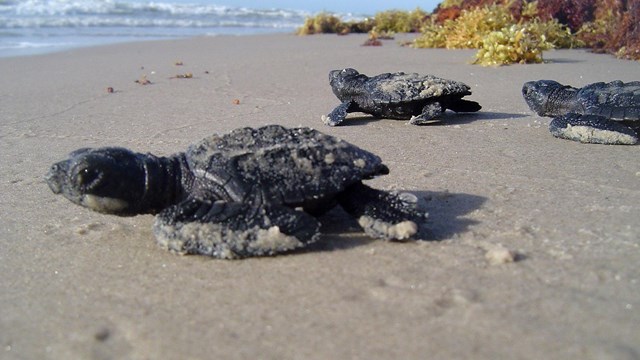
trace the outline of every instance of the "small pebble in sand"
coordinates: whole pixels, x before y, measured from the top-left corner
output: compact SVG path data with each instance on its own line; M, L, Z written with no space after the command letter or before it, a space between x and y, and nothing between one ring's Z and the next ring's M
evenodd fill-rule
M240 100L238 99L233 99L232 102L234 105L238 105L240 104Z
M94 335L95 340L102 342L108 340L111 334L110 330L107 328L102 328L98 330Z
M107 87L107 93L114 93L115 91L113 87Z
M497 247L490 249L485 253L485 257L491 265L498 265L515 262L517 257L516 253L502 246L497 246Z

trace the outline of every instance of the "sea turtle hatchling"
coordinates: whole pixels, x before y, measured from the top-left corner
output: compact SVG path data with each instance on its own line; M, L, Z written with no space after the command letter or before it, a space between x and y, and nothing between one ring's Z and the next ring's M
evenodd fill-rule
M378 118L403 119L408 119L411 124L420 125L438 122L437 118L448 109L458 112L476 112L482 108L477 102L461 99L465 96L471 94L470 87L462 82L444 79L431 75L422 75L414 73L407 74L402 72L392 73L386 73L371 77L361 74L355 69L348 68L341 70L334 70L329 73L329 81L334 93L342 103L329 114L321 118L326 125L334 126L340 124L345 118L349 112L362 112L370 114Z
M379 157L352 144L309 128L289 128L272 125L259 128L241 128L224 135L213 135L189 147L186 151L166 157L137 153L119 147L85 148L72 152L66 160L53 164L45 179L53 192L94 211L124 216L139 214L157 214L153 232L162 247L181 254L199 254L222 258L235 258L270 255L305 246L319 239L320 225L316 217L338 204L356 218L366 233L373 237L391 240L405 240L415 235L426 214L417 209L417 198L410 194L394 194L368 187L361 181L390 172Z
M557 137L587 143L614 144L638 144L638 134L640 130L640 81L629 82L615 81L607 83L601 82L595 83L579 88L561 84L552 80L527 81L523 86L522 91L524 98L531 110L542 116L554 117L549 126L551 133Z

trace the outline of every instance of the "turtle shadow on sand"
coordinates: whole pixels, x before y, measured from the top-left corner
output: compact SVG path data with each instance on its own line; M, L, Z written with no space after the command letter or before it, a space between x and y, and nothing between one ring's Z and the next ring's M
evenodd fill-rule
M467 114L475 116L472 121L480 120L496 120L515 119L524 118L529 116L528 114L514 113L508 113L496 112L485 111L472 114ZM451 121L457 121L452 117Z
M480 208L487 201L486 197L464 193L453 193L446 191L420 191L412 193L419 198L420 207L425 209L429 214L425 228L421 234L421 238L426 240L439 241L448 239L456 235L467 231L469 227L478 223L478 221L463 217Z
M428 211L429 215L425 222L420 225L420 230L417 237L418 241L442 241L467 231L469 227L478 223L476 220L465 218L467 214L479 209L486 202L487 198L481 196L463 193L451 193L447 191L408 191L418 198L418 208ZM364 235L356 220L340 208L336 207L318 219L322 222L322 229L323 239L303 249L295 250L291 253L327 252L344 250L366 245L379 240L373 239Z
M428 124L420 125L418 127L425 127L451 125L458 125L467 124L481 120L495 120L514 119L526 117L529 115L511 113L489 112L463 113L446 112L441 115L437 121ZM344 127L355 126L364 126L374 122L379 122L381 119L368 115L364 114L362 115L351 115L340 125ZM403 120L388 119L390 120L402 122Z
M459 125L468 124L481 120L486 121L494 121L510 119L515 119L527 117L528 115L512 113L507 113L484 111L473 113L461 113L447 112L442 114L439 118L440 121L425 126Z
M560 64L568 64L581 63L585 62L584 60L572 59L561 57L555 57L551 58L546 58L543 63L551 64L555 63Z

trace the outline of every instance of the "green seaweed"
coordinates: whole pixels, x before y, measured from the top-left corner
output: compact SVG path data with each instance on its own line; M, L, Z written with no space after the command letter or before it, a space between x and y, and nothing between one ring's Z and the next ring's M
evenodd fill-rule
M475 57L474 63L482 65L504 65L516 63L538 63L543 61L542 52L557 47L562 48L580 46L584 44L573 36L568 28L554 19L543 21L537 17L537 1L524 3L519 18L515 17L509 9L510 3L500 5L495 4L462 11L459 17L454 20L447 20L440 24L433 20L425 25L422 30L422 35L415 39L413 43L413 47L424 48L442 47L450 49L471 48L479 50Z
M463 10L460 16L454 20L446 20L442 25L433 20L422 28L422 35L415 39L413 45L419 48L425 48L442 47L450 49L473 48L479 48L482 44L482 38L491 32L499 30L513 23L514 21L513 17L506 8L494 5L484 7L471 10Z
M532 31L528 25L512 25L497 31L492 31L483 37L481 46L476 54L474 64L479 64L485 66L496 66L517 63L538 63L543 62L542 51L550 49L554 46L546 40L544 36L539 36Z

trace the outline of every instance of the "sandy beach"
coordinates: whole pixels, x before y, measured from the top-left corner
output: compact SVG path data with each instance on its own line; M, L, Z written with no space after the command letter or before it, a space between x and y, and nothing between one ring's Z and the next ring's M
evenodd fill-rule
M552 137L547 128L550 119L533 115L521 97L523 82L547 78L579 87L596 81L640 80L640 63L577 50L546 51L544 64L486 68L470 64L474 51L406 48L387 40L382 47L362 47L366 35L300 37L280 35L225 36L112 45L38 56L0 59L0 359L636 359L640 357L640 146L587 145ZM91 212L53 194L42 178L52 163L81 147L121 146L162 156L185 150L188 145L210 134L273 123L288 126L310 126L380 155L392 172L366 183L381 189L411 191L430 214L425 239L401 244L368 239L344 212L336 209L323 217L322 239L309 249L281 256L230 261L194 256L178 256L158 248L152 233L153 216L117 217ZM326 127L319 119L339 104L328 84L328 71L351 66L368 75L398 71L431 74L468 83L483 109L477 114L445 114L442 124L417 127L400 120L378 120L355 114L341 127ZM509 251L517 261L495 264L495 255ZM146 78L152 83L144 86L134 81ZM193 78L175 78L190 72Z

